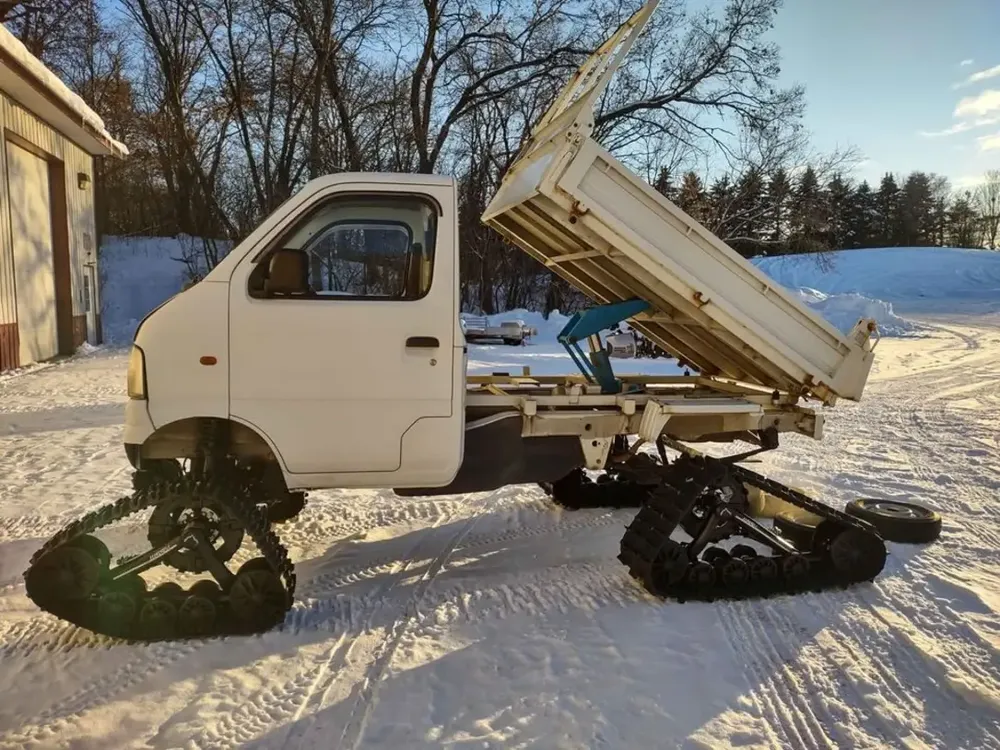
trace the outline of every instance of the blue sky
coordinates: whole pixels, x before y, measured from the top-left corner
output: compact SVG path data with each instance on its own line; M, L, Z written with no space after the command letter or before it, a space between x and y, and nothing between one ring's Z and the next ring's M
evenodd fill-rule
M987 169L1000 169L1000 0L785 0L770 37L781 46L783 84L798 83L806 85L806 124L818 149L849 145L858 146L866 159L856 174L876 183L884 172L905 173L916 169L946 175L957 189L969 185Z

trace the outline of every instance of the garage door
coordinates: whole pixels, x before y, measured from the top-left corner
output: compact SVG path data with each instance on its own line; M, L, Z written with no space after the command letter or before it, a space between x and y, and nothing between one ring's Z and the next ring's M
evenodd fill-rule
M58 353L58 344L51 212L47 161L14 144L7 141L8 189L13 247L19 337L20 341L20 365L24 365L53 357Z

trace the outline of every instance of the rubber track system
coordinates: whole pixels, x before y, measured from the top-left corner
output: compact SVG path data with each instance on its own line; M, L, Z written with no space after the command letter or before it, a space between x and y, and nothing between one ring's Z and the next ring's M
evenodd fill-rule
M621 538L619 559L646 590L660 598L687 601L743 600L840 588L874 579L884 567L887 552L884 542L872 526L743 467L716 458L686 454L664 471L662 483L650 493ZM725 486L731 479L761 489L789 503L822 517L811 549L799 549L720 500L698 525L706 531L703 539L685 542L670 538L679 525L690 529L693 510L705 501L705 488ZM754 538L772 547L772 555L759 555L753 547L738 545L729 552L711 543L735 534Z
M249 487L233 481L187 476L146 483L132 494L104 506L68 524L33 555L24 574L28 597L43 610L90 631L117 638L146 642L245 635L264 632L282 623L293 602L296 579L287 551L269 525L266 508L252 501ZM207 566L216 578L222 577L224 584L204 578L185 590L175 583L161 584L149 592L138 573L116 574L106 547L91 533L155 506L168 497L198 497L223 512L231 529L238 527L253 541L262 556L248 561L234 575L222 563ZM143 556L159 565L166 557L152 550L118 562L118 572Z

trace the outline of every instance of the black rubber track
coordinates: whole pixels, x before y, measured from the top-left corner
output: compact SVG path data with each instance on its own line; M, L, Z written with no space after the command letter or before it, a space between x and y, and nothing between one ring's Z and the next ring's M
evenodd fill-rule
M653 492L627 528L621 540L619 558L647 591L659 597L682 601L707 601L749 599L839 588L874 579L884 568L887 553L884 542L873 527L804 495L747 470L709 457L684 454L664 476L663 484ZM807 544L798 545L796 554L778 550L771 556L736 559L709 544L698 560L690 553L691 545L670 537L706 487L720 486L720 473L731 472L733 478L760 488L823 519Z
M134 641L182 640L189 637L204 638L265 632L281 623L294 600L295 574L286 550L269 526L266 511L251 500L249 489L221 478L214 481L183 476L173 481L159 481L77 519L56 534L33 555L24 574L28 596L43 610L93 632ZM153 506L166 495L185 492L209 496L242 525L262 556L248 562L238 572L229 590L213 598L204 594L219 588L208 581L198 582L187 592L175 584L163 584L150 593L139 575L114 583L103 578L95 589L90 586L93 566L79 566L85 598L61 599L53 595L54 584L44 576L48 561L56 560L64 548L71 547L84 551L94 548L93 542L81 545L78 541L100 529ZM190 632L161 626L184 607L191 623L204 622L203 614L209 611L209 604L218 610L212 629L195 628ZM259 610L247 609L253 601L260 601ZM239 601L229 598L239 590Z

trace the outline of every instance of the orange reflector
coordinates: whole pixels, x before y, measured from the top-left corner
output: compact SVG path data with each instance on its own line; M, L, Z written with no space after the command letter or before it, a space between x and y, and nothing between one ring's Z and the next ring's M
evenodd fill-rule
M217 361L216 357L212 356L202 356L200 359L200 363L203 365L209 365L207 366L216 365Z

